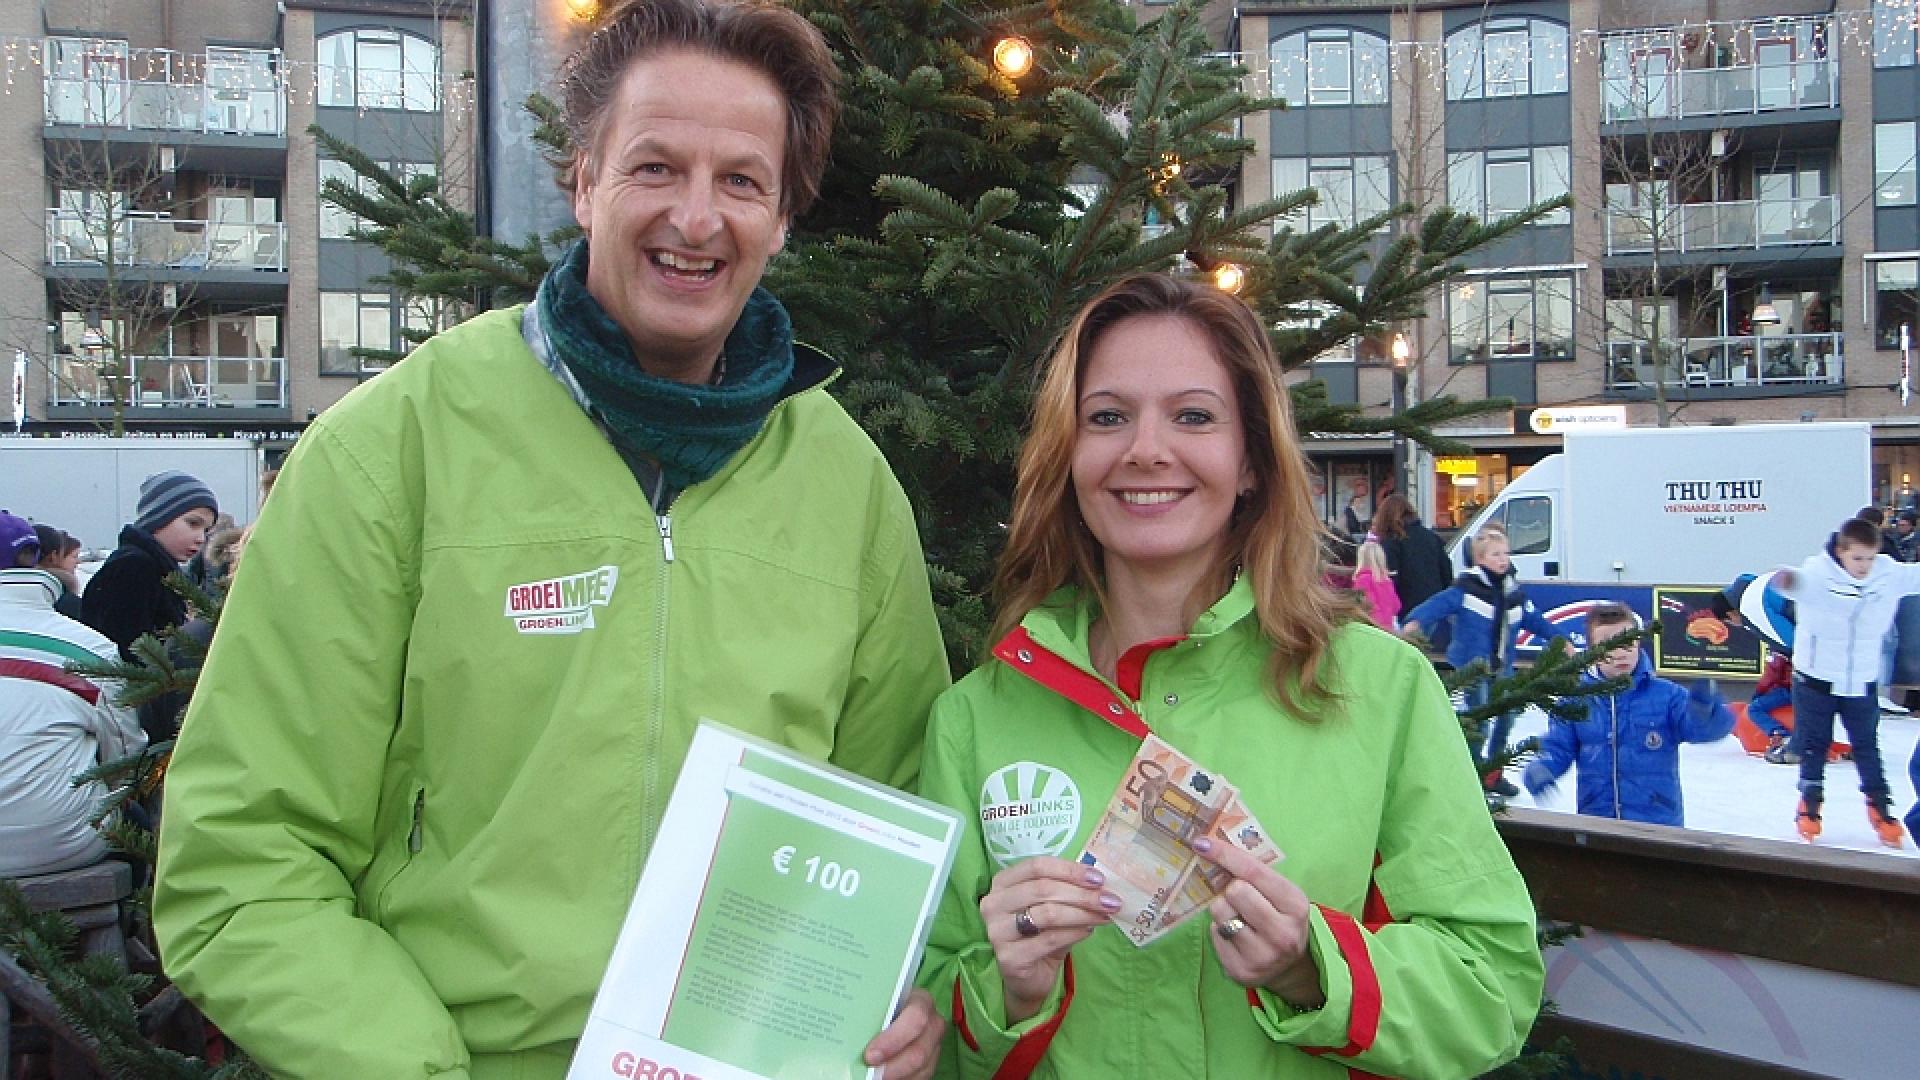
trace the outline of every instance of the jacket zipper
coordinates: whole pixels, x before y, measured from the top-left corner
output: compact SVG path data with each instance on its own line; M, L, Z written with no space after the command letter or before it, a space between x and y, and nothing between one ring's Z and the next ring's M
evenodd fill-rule
M641 814L644 848L650 850L653 842L660 756L656 751L662 738L666 697L666 642L669 622L668 615L669 591L674 553L672 538L671 503L656 515L663 558L659 571L656 625L653 641L653 697L644 744L647 760L644 771Z
M1620 747L1617 706L1617 695L1610 695L1607 700L1609 713L1612 781L1614 817L1619 820L1622 816L1622 807L1620 791L1620 776L1619 765Z

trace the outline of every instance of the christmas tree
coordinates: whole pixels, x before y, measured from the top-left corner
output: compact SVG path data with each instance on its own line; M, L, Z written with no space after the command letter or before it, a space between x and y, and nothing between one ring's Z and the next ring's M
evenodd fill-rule
M1033 373L1076 308L1116 279L1138 270L1230 271L1247 301L1269 320L1283 367L1297 368L1342 341L1381 335L1391 323L1423 314L1426 297L1460 267L1459 259L1564 202L1559 199L1493 224L1443 207L1418 219L1407 205L1344 227L1294 230L1288 217L1317 198L1310 190L1236 207L1230 188L1253 143L1237 134L1240 121L1283 104L1246 93L1246 71L1210 51L1195 4L1178 4L1144 28L1112 0L1006 5L952 0L859 4L795 1L823 31L842 65L844 107L818 208L798 222L765 282L792 312L797 336L832 354L845 368L834 392L879 444L914 501L955 669L964 671L981 655L992 561L999 549ZM365 155L315 129L325 148L370 181L365 190L330 180L322 196L367 222L358 235L392 255L395 290L439 299L458 311L527 300L567 232L518 239L481 237L471 216L440 197L430 175L399 181ZM1365 416L1358 405L1332 405L1316 382L1293 391L1301 432L1400 433L1438 452L1459 451L1435 426L1511 404L1435 397L1393 416ZM532 100L550 155L568 150L551 102ZM1022 71L1006 55L1024 51L1029 60Z

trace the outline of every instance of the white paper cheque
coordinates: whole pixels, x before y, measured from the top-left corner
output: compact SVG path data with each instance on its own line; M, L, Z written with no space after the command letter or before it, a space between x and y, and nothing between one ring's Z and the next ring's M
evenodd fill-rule
M571 1080L845 1080L878 1075L862 1061L865 1047L887 1024L910 987L961 834L960 818L949 810L703 719L693 739L567 1076Z

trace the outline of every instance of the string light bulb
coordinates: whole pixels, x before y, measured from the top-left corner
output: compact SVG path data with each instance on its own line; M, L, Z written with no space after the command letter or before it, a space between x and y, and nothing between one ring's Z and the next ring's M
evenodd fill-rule
M1010 35L999 40L994 46L992 55L995 68L1004 75L1013 78L1019 78L1030 72L1036 60L1033 46L1025 39L1017 35Z
M1213 284L1221 291L1231 294L1237 294L1245 284L1245 271L1240 265L1230 262L1222 262L1216 266L1212 272Z
M599 0L566 0L566 6L573 17L578 20L590 21L598 17L599 11Z

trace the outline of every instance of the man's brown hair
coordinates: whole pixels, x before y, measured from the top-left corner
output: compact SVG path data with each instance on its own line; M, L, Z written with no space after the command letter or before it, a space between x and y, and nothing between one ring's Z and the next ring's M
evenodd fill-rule
M659 51L690 48L751 67L767 76L781 92L788 110L781 182L781 211L790 218L806 211L818 195L839 110L837 64L822 35L810 22L790 9L760 0L630 0L616 4L585 44L568 58L561 71L563 118L570 142L570 156L554 161L560 186L571 194L581 170L593 169L608 111L631 65ZM687 87L688 94L703 93L703 87Z

